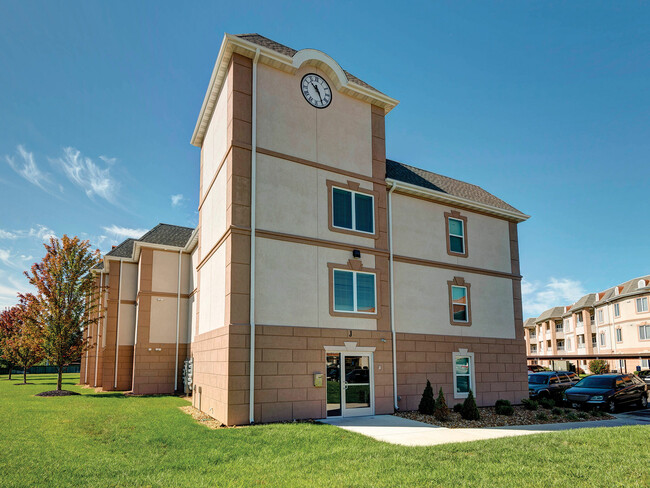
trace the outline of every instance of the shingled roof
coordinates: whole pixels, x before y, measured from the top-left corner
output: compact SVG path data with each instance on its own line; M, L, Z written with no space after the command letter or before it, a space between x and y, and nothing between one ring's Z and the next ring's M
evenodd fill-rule
M478 186L431 172L392 160L386 159L386 178L403 182L462 198L508 211L521 213L520 211L495 196Z
M565 308L561 306L559 307L554 307L549 309L545 311L536 319L536 323L543 322L552 319L561 318L564 313Z
M137 240L130 238L124 241L107 253L106 256L118 257L125 258L130 258L132 255L134 242Z
M155 227L146 233L139 239L127 239L107 253L106 256L122 258L132 258L134 246L134 242L142 242L146 243L164 245L182 248L186 246L194 232L194 228L160 223ZM96 267L93 269L103 269L103 262L101 267Z
M596 293L592 293L586 295L582 297L575 303L571 307L566 313L565 315L571 314L585 308L593 308L594 304L596 300Z
M536 318L532 317L527 319L526 320L523 325L525 326L523 327L534 327L536 323Z
M235 36L239 38L253 43L272 50L284 55L291 57L293 57L298 51L294 49L267 38L257 33L251 33L249 34L236 34ZM347 76L348 80L356 84L380 93L380 91L348 72L344 70L345 75Z
M595 306L620 298L644 292L650 292L650 275L647 275L638 277L608 289L603 292L604 294L600 300L594 302ZM640 288L638 285L640 280L645 280L646 286ZM615 290L618 286L619 290L619 294L615 295Z

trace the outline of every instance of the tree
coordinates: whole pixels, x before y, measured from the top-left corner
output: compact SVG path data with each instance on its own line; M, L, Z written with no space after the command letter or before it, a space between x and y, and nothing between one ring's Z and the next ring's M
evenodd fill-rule
M7 365L9 372L8 380L12 380L12 369L15 364L12 360L12 357L9 352L5 350L5 341L8 340L18 332L18 307L14 306L6 309L0 313L0 357Z
M42 360L44 355L42 345L42 335L38 325L29 319L30 315L29 308L36 305L22 300L20 304L14 307L15 317L17 324L17 332L9 337L3 339L2 346L5 355L9 358L12 363L23 368L23 384L27 384L27 370Z
M480 420L480 414L475 401L472 390L470 388L468 396L465 400L461 412L461 417L466 420Z
M429 415L433 414L435 406L435 402L433 394L433 390L429 380L428 380L422 396L418 409L420 413Z
M97 322L98 318L94 312L97 306L96 300L91 300L94 284L90 269L99 262L99 251L91 251L89 241L82 241L76 236L72 238L65 235L61 239L51 238L49 244L44 244L46 254L42 261L33 265L30 271L25 273L29 281L38 290L35 295L28 294L20 297L34 304L29 309L29 319L41 329L43 338L43 349L46 359L58 369L57 390L61 390L63 368L73 362L80 359L82 353L87 346L87 341L83 336L83 331Z
M435 402L434 416L437 420L444 421L448 420L450 413L450 411L448 407L443 393L442 388L440 388L438 396Z
M589 370L594 374L601 374L609 372L609 364L604 360L600 359L596 359L589 362Z

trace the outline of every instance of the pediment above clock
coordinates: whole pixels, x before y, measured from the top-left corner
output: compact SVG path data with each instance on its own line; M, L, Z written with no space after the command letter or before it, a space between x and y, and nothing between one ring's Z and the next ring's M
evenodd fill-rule
M334 85L338 89L347 85L349 81L344 71L334 59L321 51L313 49L304 49L297 52L292 59L292 66L297 69L304 65L309 65L314 66L322 70L331 80Z

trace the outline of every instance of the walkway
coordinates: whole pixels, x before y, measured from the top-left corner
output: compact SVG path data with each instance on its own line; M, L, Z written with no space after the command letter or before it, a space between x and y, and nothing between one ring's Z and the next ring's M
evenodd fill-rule
M427 446L452 443L553 432L580 428L613 427L632 425L643 425L650 426L650 410L631 412L614 415L617 419L566 423L485 428L468 428L450 429L391 415L386 415L325 419L320 422L336 426L349 431L359 433L389 443L410 446Z

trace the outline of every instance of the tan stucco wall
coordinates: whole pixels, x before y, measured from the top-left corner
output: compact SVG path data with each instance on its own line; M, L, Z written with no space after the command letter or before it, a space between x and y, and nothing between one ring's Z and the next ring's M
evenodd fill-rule
M227 172L224 165L205 200L201 209L203 225L200 230L201 234L201 246L204 253L209 252L222 236L226 229L226 210L227 188ZM209 181L203 184L208 185Z
M228 146L227 137L227 115L228 109L227 98L228 90L224 87L228 87L228 75L225 76L223 84L224 89L220 92L215 109L210 122L203 144L203 167L202 171L203 191L205 195L217 169L224 156Z
M226 245L221 245L201 269L200 310L199 333L201 334L215 329L224 325L225 315L225 287L226 279L225 275L226 257Z
M509 236L509 225L507 221L460 209L461 215L467 216L467 241L468 257L449 256L447 252L447 239L444 213L455 208L400 194L393 194L392 199L393 229L394 234L393 241L395 255L400 255L506 272L511 273L511 262Z
M149 342L156 343L176 343L177 298L168 297L153 297L151 304L151 321ZM188 343L188 329L187 325L188 311L188 299L181 298L180 303L179 343Z
M330 79L318 68L305 64L293 75L260 64L258 65L257 142L260 147L367 175L371 175L371 113L369 104L338 93ZM326 79L332 89L333 96L330 106L324 110L314 109L303 97L300 86L301 78L308 73L316 73Z
M512 283L509 279L396 262L394 266L395 274L395 327L398 332L436 334L474 337L515 338L515 333ZM450 326L448 282L456 276L463 277L470 285L472 326Z
M156 292L177 293L178 289L178 276L179 258L178 253L172 252L153 250L152 290ZM190 285L190 267L192 263L190 254L182 254L181 259L181 293L186 294L191 292Z
M134 300L136 299L138 283L138 263L128 263L124 262L122 265L122 271L123 275L120 281L122 289L121 298L123 300ZM119 262L116 262L111 265L119 267Z
M352 254L347 251L261 238L257 238L256 251L256 322L265 325L284 325L310 327L358 329L375 330L377 321L373 319L361 319L345 317L334 317L330 315L329 302L330 291L328 262L346 265ZM373 269L375 262L374 256L362 255L363 267Z
M126 304L122 303L120 307L119 324L119 345L133 345L135 341L135 326L136 306L131 304Z

